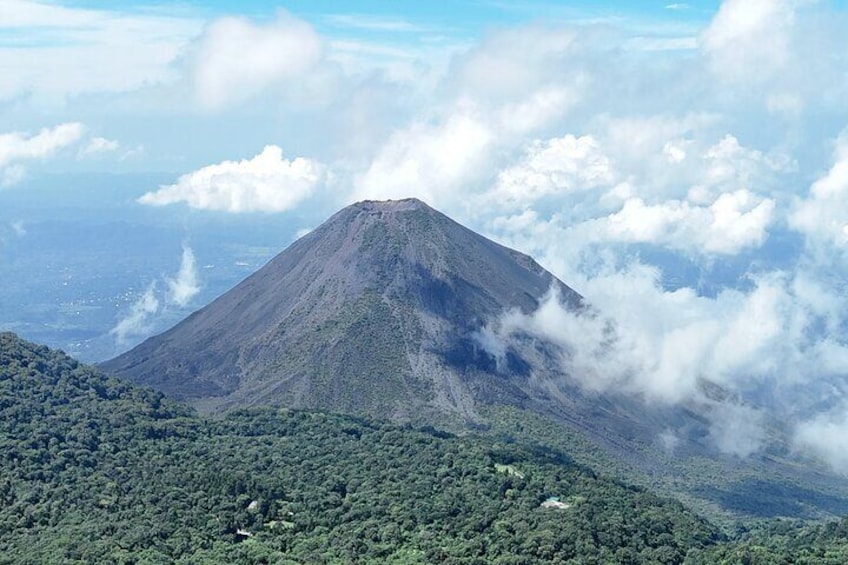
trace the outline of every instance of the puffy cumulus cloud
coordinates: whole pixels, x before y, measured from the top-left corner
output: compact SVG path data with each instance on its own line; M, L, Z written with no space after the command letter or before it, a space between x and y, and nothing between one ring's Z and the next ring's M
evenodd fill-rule
M702 156L706 166L705 175L707 185L720 185L732 182L743 185L749 185L763 175L763 171L787 171L792 169L793 165L788 158L782 155L766 155L761 151L744 147L735 136L727 134L720 141L708 148Z
M572 61L577 33L566 28L523 26L491 33L481 44L455 57L438 90L442 97L425 112L416 113L408 123L399 127L387 137L363 171L356 175L352 199L400 197L414 195L447 206L447 200L459 201L459 191L478 194L494 180L504 156L525 152L527 142L559 123L579 106L589 83L579 61Z
M743 249L761 246L767 237L767 228L772 220L775 204L773 200L757 196L743 189L732 193L723 193L708 207L693 205L684 201L673 200L650 206L639 198L628 199L621 210L605 218L588 223L601 239L634 243L652 243L693 253L737 254Z
M0 135L0 186L10 186L19 182L25 177L26 170L21 161L47 158L62 149L78 143L84 134L85 128L80 122L61 124L51 128L44 128L38 133L33 135L21 132L13 132Z
M700 56L697 62L711 69L711 76L719 79L716 85L705 87L714 89L711 98L719 103L734 103L739 110L752 104L757 106L756 112L791 121L808 120L813 116L831 114L835 97L845 97L846 85L843 79L848 39L843 32L848 21L848 16L842 7L836 7L833 3L814 0L726 0L700 38ZM745 115L725 108L725 112L731 114L740 122L748 121Z
M493 185L480 188L474 201L486 204L490 225L498 232L513 234L540 227L540 218L545 218L545 229L571 242L573 248L604 243L649 244L695 257L737 254L763 246L778 215L776 198L770 198L743 187L754 186L766 192L774 191L780 174L791 169L790 164L775 156L742 146L734 136L728 134L709 144L707 140L676 137L688 127L685 121L657 118L605 125L599 135L567 136L529 143L519 161L502 169ZM664 135L643 134L636 142L642 152L641 158L636 158L634 149L622 139L623 132L638 129L636 123L647 127L652 123L664 130ZM557 238L532 235L532 239L551 242Z
M767 440L766 421L803 421L792 438L796 447L828 460L836 468L848 473L848 463L816 438L819 431L836 434L839 417L821 416L820 398L847 401L848 341L844 339L848 308L843 289L845 267L831 255L814 252L821 244L841 250L846 182L844 135L837 140L832 166L811 185L807 199L793 201L796 163L783 152L747 148L733 135L715 135L713 125L685 127L670 120L657 120L667 127L659 134L645 134L631 149L626 135L612 136L631 127L603 128L591 135L593 148L614 164L613 173L598 189L583 191L576 201L572 179L539 181L528 173L519 184L528 190L509 210L490 208L488 216L479 218L497 240L527 252L586 297L593 311L569 311L550 295L534 314L508 313L488 327L479 340L494 355L504 355L511 336L523 332L560 345L564 368L587 389L624 391L643 396L647 402L699 404L711 423L710 439L721 451L743 457L759 449ZM807 238L807 248L777 268L763 246L771 231L786 219ZM754 262L744 284L711 281L709 274L714 257L748 253ZM699 275L688 279L674 271L674 262L652 264L633 259L633 245L649 244L666 253L683 254ZM715 382L737 400L717 401L704 396L703 382ZM501 173L526 168L529 152ZM699 292L701 277L706 277L714 292ZM672 171L667 176L652 174L662 165ZM548 147L542 141L527 146L536 150ZM540 184L544 198L532 191ZM635 157L646 144L642 159ZM492 193L503 187L494 183Z
M80 123L66 123L50 128L45 128L35 135L30 135L20 132L13 132L0 135L0 166L5 166L14 161L42 158L52 155L60 149L78 142L84 133L84 126Z
M615 154L620 162L630 168L643 162L647 158L661 154L669 143L684 146L691 142L695 134L711 133L711 129L717 120L717 116L707 113L688 113L681 115L658 113L650 115L620 115L616 116L602 115L593 127L600 132L600 140L609 151Z
M813 244L834 245L843 251L848 240L848 132L844 132L836 142L832 166L824 175L813 183L806 198L799 201L789 218L790 226L806 235Z
M224 161L181 176L175 184L163 186L138 198L140 203L159 206L185 202L192 208L233 212L278 212L291 209L311 195L324 177L324 165L306 158L284 159L281 148L272 145L265 147L261 153L252 158L239 161Z
M499 173L497 183L491 193L494 202L511 205L527 205L543 197L565 192L587 190L608 186L613 182L616 176L613 166L608 156L603 153L596 139L588 135L579 137L569 134L562 137L550 139L544 142L537 140L531 144L521 162L505 169Z
M702 36L702 45L707 52L715 72L721 76L736 80L748 81L768 77L785 65L790 53L791 36L797 0L725 0L721 5L718 12Z
M615 163L622 176L638 189L638 194L628 193L627 196L639 196L650 201L666 198L673 198L707 206L720 194L746 188L758 191L779 191L778 176L795 171L796 163L780 149L764 151L743 145L735 135L721 132L715 116L707 114L691 114L678 117L661 114L647 117L627 117L601 120L597 127L599 133L595 136L603 150Z
M479 194L480 190L494 180L504 156L524 152L526 143L559 123L580 105L588 85L586 75L580 68L581 62L571 58L577 50L577 32L561 27L522 26L490 33L481 44L455 56L436 91L440 95L426 110L413 113L409 122L396 128L377 149L365 168L355 174L354 191L349 199L417 196L448 207L447 200L460 201L459 192Z
M357 179L354 199L374 199L397 198L414 195L432 202L439 202L459 196L458 191L472 183L486 167L490 150L495 142L495 130L471 107L460 107L435 125L420 121L394 133L363 174Z
M244 18L228 17L216 20L207 27L197 45L193 58L193 74L195 91L198 101L207 109L218 109L230 104L240 102L272 86L301 81L323 59L323 41L309 24L281 11L275 20L266 25L254 23Z
M194 254L190 246L184 245L182 255L180 268L176 277L166 279L168 290L168 301L180 307L185 307L199 293L200 289L198 274L196 268L196 262Z

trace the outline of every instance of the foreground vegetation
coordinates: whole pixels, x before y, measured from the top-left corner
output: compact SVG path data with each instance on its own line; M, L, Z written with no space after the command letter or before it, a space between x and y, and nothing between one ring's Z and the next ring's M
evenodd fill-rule
M848 525L799 526L775 523L740 535L730 543L718 529L677 503L596 475L555 451L471 437L462 437L319 413L264 410L236 413L223 420L203 421L186 408L148 390L107 378L61 354L0 333L0 563L456 563L847 563Z

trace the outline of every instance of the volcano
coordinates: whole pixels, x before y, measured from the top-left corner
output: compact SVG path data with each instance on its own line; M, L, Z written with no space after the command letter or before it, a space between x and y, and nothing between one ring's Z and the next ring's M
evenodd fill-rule
M500 245L468 229L416 199L394 201L365 201L348 206L296 242L243 282L168 331L103 364L104 369L212 411L247 405L268 404L320 409L424 423L446 418L454 422L479 422L478 406L494 404L522 405L532 401L545 352L509 350L500 361L482 347L478 334L485 325L511 309L532 312L553 285L569 307L580 308L581 297L526 255ZM544 370L554 367L547 359Z

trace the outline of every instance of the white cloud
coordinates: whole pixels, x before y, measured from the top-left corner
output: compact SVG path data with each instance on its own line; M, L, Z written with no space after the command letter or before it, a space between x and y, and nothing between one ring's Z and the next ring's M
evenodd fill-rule
M281 11L275 20L267 25L255 24L245 18L227 17L214 21L205 31L196 48L193 73L196 96L199 102L208 109L219 109L229 104L241 102L269 87L303 80L304 76L316 67L323 57L323 42L310 25Z
M776 217L777 200L754 192L745 186L756 186L767 192L775 188L775 176L792 170L791 163L772 155L742 146L734 136L728 134L711 144L697 138L678 137L711 122L700 118L673 119L657 118L602 120L600 135L566 136L528 143L520 161L501 170L491 188L483 188L474 202L488 212L478 212L477 216L488 214L493 226L515 234L529 227L512 225L521 215L491 218L503 210L533 210L532 221L538 226L540 217L547 217L548 227L571 241L574 248L604 242L651 244L692 256L733 255L762 246Z
M721 193L747 189L759 192L776 190L775 175L793 172L796 164L780 149L763 151L742 145L737 137L727 132L719 136L720 126L716 116L708 114L692 114L678 117L661 114L656 116L626 117L600 120L596 127L600 132L596 137L602 150L616 165L621 177L627 180L637 188L635 195L650 201L661 199L685 199L700 205L707 205L715 200Z
M470 108L461 108L437 125L419 122L395 133L380 151L363 175L356 182L355 199L372 199L401 198L412 194L429 201L443 201L459 195L456 191L472 180L484 168L489 150L495 140L493 130Z
M129 149L128 149L121 154L119 158L120 161L124 161L133 159L137 159L145 154L145 149L143 145L138 145L134 147Z
M767 228L772 220L775 204L773 200L759 197L744 189L731 193L723 193L708 207L696 206L684 201L671 200L655 205L649 205L639 198L628 199L621 210L601 220L591 221L586 225L600 228L596 233L604 239L634 243L651 243L695 253L735 254L744 249L762 245L767 237Z
M80 157L84 157L114 152L120 148L120 142L101 137L95 137L90 139L87 145L79 151Z
M772 155L767 155L760 151L742 146L734 135L727 134L722 139L707 150L703 156L706 166L706 183L712 185L719 185L729 183L735 183L741 185L750 185L768 172L784 172L791 171L795 165L785 156L780 154Z
M158 329L159 322L168 311L168 305L185 308L200 291L200 285L194 253L188 245L183 245L180 267L175 277L164 276L151 282L143 293L130 305L129 309L111 330L109 334L114 336L119 344L124 345L138 338L146 337ZM165 290L159 292L159 281L164 282Z
M494 355L503 355L511 336L526 333L561 346L563 369L588 390L640 394L647 402L678 403L702 406L711 423L711 438L722 452L744 457L760 448L763 441L761 418L756 409L733 403L720 402L705 396L701 382L710 381L732 388L750 372L760 375L773 368L762 366L761 358L781 336L776 322L773 290L768 282L747 297L737 292L727 291L714 300L698 297L688 289L675 292L665 292L656 287L656 273L643 266L633 266L634 271L609 275L591 282L598 310L577 312L561 305L556 293L548 294L536 312L528 316L516 311L506 313L489 332L489 340L480 342ZM613 306L601 292L613 294L620 306ZM628 300L620 299L625 286Z
M843 133L837 141L834 153L832 166L825 174L814 182L810 188L807 198L799 201L789 218L790 226L807 235L811 243L822 243L836 245L843 250L848 242L848 133Z
M110 334L115 336L118 342L122 344L127 342L130 338L149 334L153 330L153 326L151 318L159 311L160 305L159 299L156 296L156 286L155 281L149 285L145 291L130 307L129 312L111 329Z
M848 473L848 412L833 414L823 414L798 425L794 439L797 446L828 463L836 470L843 473Z
M180 177L175 184L163 186L158 190L144 195L139 199L140 203L159 206L185 202L192 208L233 212L278 212L288 210L299 204L312 194L324 176L324 165L315 161L300 157L293 160L284 159L281 148L272 145L264 148L262 152L251 159L236 161L226 161L205 167Z
M499 111L497 121L507 134L522 134L532 132L550 123L554 122L568 113L580 101L581 93L578 79L578 84L569 86L558 85L545 87L515 102L505 104Z
M44 128L38 134L30 135L20 132L0 134L0 168L16 161L49 157L60 149L76 143L83 136L84 126L79 123L66 123L50 128Z
M176 277L166 279L168 290L168 301L180 307L185 307L199 293L200 289L194 253L189 246L184 245L182 255L180 268Z
M610 185L614 180L616 175L610 160L601 150L597 141L591 136L576 137L570 134L559 138L550 139L545 142L535 141L527 150L521 162L500 172L497 183L490 196L493 203L527 205L542 197L573 191L587 190Z
M587 84L586 74L579 69L568 73L576 47L577 33L565 28L527 26L493 32L481 43L454 58L441 85L434 90L443 96L425 111L414 114L409 123L395 129L371 159L365 170L357 175L352 199L401 197L413 195L436 202L458 201L460 188L465 194L479 193L481 187L495 180L498 163L507 155L522 151L529 138L558 124L582 102Z
M561 346L563 369L586 389L639 394L648 402L695 406L711 420L711 439L721 451L743 457L760 448L764 441L764 409L735 400L719 400L705 392L702 382L713 382L726 391L730 398L745 398L746 390L780 391L770 416L787 419L816 405L828 375L843 376L848 368L848 347L820 329L825 316L844 319L846 301L839 288L805 287L818 277L807 272L792 274L773 273L754 279L751 291L724 289L713 297L702 296L690 288L663 290L658 269L639 263L631 263L622 269L610 264L595 275L565 277L587 298L593 310L575 311L561 305L556 293L548 294L536 312L526 315L518 311L507 312L479 335L489 337L477 340L493 355L503 357L513 336L525 333Z
M76 122L61 124L51 128L44 128L39 133L32 135L22 132L13 132L0 135L0 187L10 186L19 183L26 175L25 166L19 162L50 157L60 150L78 142L82 136L85 129L82 124Z
M54 3L25 0L4 0L0 5L0 31L27 38L24 42L14 41L0 45L0 68L5 69L0 78L0 100L28 96L41 104L62 106L69 95L96 92L122 92L175 78L170 66L189 41L200 29L200 22L191 18L160 15L152 11L128 13L110 10L97 10L67 7ZM85 73L79 70L84 63Z
M710 415L710 437L720 451L742 458L747 457L758 451L764 445L766 436L763 420L763 414L749 406L742 406L735 404L722 402L712 404L713 411Z
M686 140L672 140L665 143L663 147L663 153L666 157L669 163L680 163L687 157L686 148L688 144Z
M526 99L538 92L563 84L563 80L576 78L556 71L565 71L572 58L580 49L579 33L575 30L562 27L532 26L503 29L486 37L478 46L455 58L448 80L456 90L481 102L488 101L499 105ZM577 76L578 80L582 82L582 77Z
M718 75L726 78L748 82L768 78L786 64L790 51L790 44L795 12L795 0L725 0L721 5L718 12L702 36L703 46L710 58L714 70Z
M659 287L657 271L645 265L634 264L625 270L607 273L586 281L586 295L595 309L591 311L575 311L562 306L557 294L549 294L536 312L528 316L518 312L508 312L499 322L497 333L505 336L524 331L559 344L568 352L563 361L570 374L585 386L594 390L625 390L646 395L648 399L671 403L700 398L698 382L703 379L730 385L742 379L755 378L774 368L775 361L762 360L762 352L769 351L782 335L783 309L786 293L779 280L764 279L749 295L727 289L713 299L699 296L690 289L666 291ZM629 296L627 301L620 300L623 295Z

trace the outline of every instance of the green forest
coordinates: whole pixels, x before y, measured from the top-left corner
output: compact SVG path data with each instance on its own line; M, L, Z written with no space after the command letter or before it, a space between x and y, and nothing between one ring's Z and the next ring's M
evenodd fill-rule
M475 436L456 436L432 429L417 429L317 412L264 409L236 412L222 419L205 419L156 392L113 379L62 354L0 333L0 563L502 563L624 563L796 563L848 563L848 521L828 523L759 522L727 532L674 501L605 477L573 463L562 451Z

